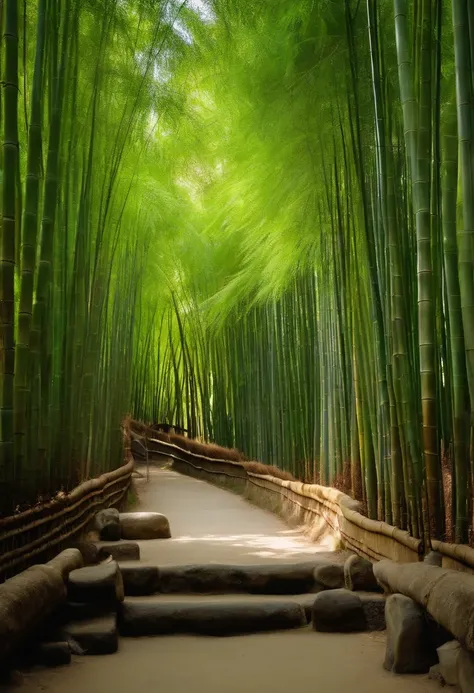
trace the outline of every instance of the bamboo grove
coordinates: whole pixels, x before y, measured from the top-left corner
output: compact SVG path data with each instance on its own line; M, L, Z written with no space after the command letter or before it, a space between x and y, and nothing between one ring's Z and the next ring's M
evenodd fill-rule
M180 40L173 28L181 6L157 8L155 2L142 0L124 3L117 0L2 0L1 5L1 188L0 299L1 313L0 512L6 513L74 486L81 480L119 466L123 461L121 423L130 408L135 310L148 246L160 229L153 218L153 207L159 208L160 188L150 189L153 135L157 119L174 109L172 100L153 77L159 56L174 46L172 56L178 56Z
M121 463L120 421L128 413L144 421L167 421L187 428L189 435L240 449L247 457L284 468L302 480L337 486L364 501L367 514L409 530L414 536L473 542L474 434L474 5L467 0L165 0L1 0L1 196L0 289L2 350L0 399L0 510L6 513Z
M215 0L211 19L192 25L192 43L169 83L186 94L188 113L162 147L173 159L182 202L182 220L163 273L170 298L143 305L142 326L135 355L136 372L149 374L134 381L134 413L142 419L175 421L194 435L242 450L247 456L283 467L301 479L337 486L365 501L368 515L410 530L417 537L473 541L474 285L474 181L473 172L474 6L465 0L347 0L286 3Z

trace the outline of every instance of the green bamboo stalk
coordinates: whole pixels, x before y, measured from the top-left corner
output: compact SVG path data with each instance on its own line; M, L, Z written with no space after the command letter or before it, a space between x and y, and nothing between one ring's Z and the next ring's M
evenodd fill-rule
M14 415L15 323L15 270L16 204L18 161L18 0L3 0L3 26L4 68L2 89L3 93L3 176L0 275L1 340L3 353L1 374L0 459L0 478L6 485L15 478L14 437Z

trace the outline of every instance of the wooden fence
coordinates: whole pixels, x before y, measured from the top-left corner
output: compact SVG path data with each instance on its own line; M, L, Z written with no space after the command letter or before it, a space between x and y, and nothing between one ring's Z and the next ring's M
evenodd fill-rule
M347 547L373 560L379 560L385 558L402 562L420 561L424 550L422 541L412 537L406 532L382 522L369 519L360 513L360 503L345 494L335 489L313 484L282 480L272 476L255 474L246 470L240 463L227 460L218 460L186 451L173 444L156 439L148 439L148 452L172 459L176 470L202 478L226 487L248 497L255 503L269 507L287 518L310 527L315 522L323 520L335 536L340 538Z
M80 535L99 510L105 508L119 505L124 498L129 487L134 463L130 455L127 462L117 469L82 483L62 498L58 498L20 513L0 520L0 582L34 564L47 561L68 545L72 540Z
M442 555L442 567L474 573L474 547L432 540L430 547L424 547L423 542L413 537L407 532L386 523L369 519L360 512L360 503L336 489L313 484L282 480L275 477L248 472L239 462L211 458L185 450L174 444L152 438L148 440L149 452L170 458L178 470L223 486L244 495L256 504L265 506L291 520L308 526L322 519L333 533L342 540L346 547L372 560L389 559L399 562L416 562L422 560L426 551L433 549Z

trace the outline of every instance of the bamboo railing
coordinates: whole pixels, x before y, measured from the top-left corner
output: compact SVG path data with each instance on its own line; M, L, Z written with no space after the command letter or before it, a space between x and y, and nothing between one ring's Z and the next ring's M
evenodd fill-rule
M120 467L99 477L83 482L64 497L55 499L12 516L0 520L0 582L34 564L46 562L64 548L83 531L99 510L118 505L124 497L129 487L134 463L130 456L128 461Z
M322 518L331 531L342 540L346 547L372 560L388 559L399 562L416 562L422 560L426 548L421 540L413 537L407 532L384 522L369 519L360 512L360 503L334 488L279 479L273 476L256 474L245 469L243 465L235 461L211 458L185 450L177 445L153 438L148 438L148 452L171 458L178 471L206 478L210 482L225 486L246 496L256 504L266 506L290 519L296 519L301 523L308 525L316 518ZM442 555L442 567L474 573L474 549L466 545L449 543L432 539L431 548Z
M421 559L424 549L422 541L411 537L409 533L387 524L367 518L360 511L360 503L345 494L335 489L315 484L305 484L300 482L283 480L272 476L256 474L248 471L238 462L211 458L185 450L172 443L152 438L147 440L149 453L171 458L177 470L191 475L205 478L210 481L229 488L248 497L254 502L260 505L270 506L275 511L287 517L309 526L318 518L323 520L333 533L341 539L346 547L372 560L389 559L402 562L415 562ZM252 487L258 489L258 493L252 492Z

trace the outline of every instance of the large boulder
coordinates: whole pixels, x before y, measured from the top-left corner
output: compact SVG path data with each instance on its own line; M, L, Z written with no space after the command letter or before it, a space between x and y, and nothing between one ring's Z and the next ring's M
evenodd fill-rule
M474 654L463 649L461 649L457 661L457 673L458 683L462 693L474 693Z
M386 653L384 667L394 673L428 673L431 666L437 662L437 654L430 640L424 613L420 606L413 600L403 594L395 594L388 597L386 604L385 614L387 633Z
M97 513L94 519L94 528L98 533L101 540L110 541L118 541L121 536L121 530L120 515L118 510L114 508L108 508Z
M120 513L121 535L123 539L134 540L164 539L171 537L170 527L168 519L163 515L159 513L149 512L137 512L133 513Z
M71 602L80 603L100 603L114 605L119 601L123 601L124 596L123 583L118 564L114 561L98 565L82 568L71 572L69 576L68 585L68 597Z
M368 560L354 554L348 558L344 564L344 585L348 590L355 591L369 591L367 592L377 591L380 589L374 574L373 564Z
M214 602L197 604L186 602L166 602L152 601L142 602L135 600L130 602L126 601L122 604L119 625L121 635L129 636L140 636L161 635L179 633L222 636L297 628L306 625L306 619L303 607L293 602L265 602L261 604L243 601Z
M352 632L363 631L367 629L367 625L361 600L356 594L344 589L335 589L321 592L316 595L313 605L312 614L313 627L315 631L326 632Z
M344 587L344 565L336 563L324 562L315 567L313 575L316 582L327 589L335 589Z
M379 583L387 593L397 592L408 596L426 609L433 619L448 631L468 650L474 651L474 575L458 571L441 568L424 563L397 564L387 560L383 560L374 565L374 572Z

